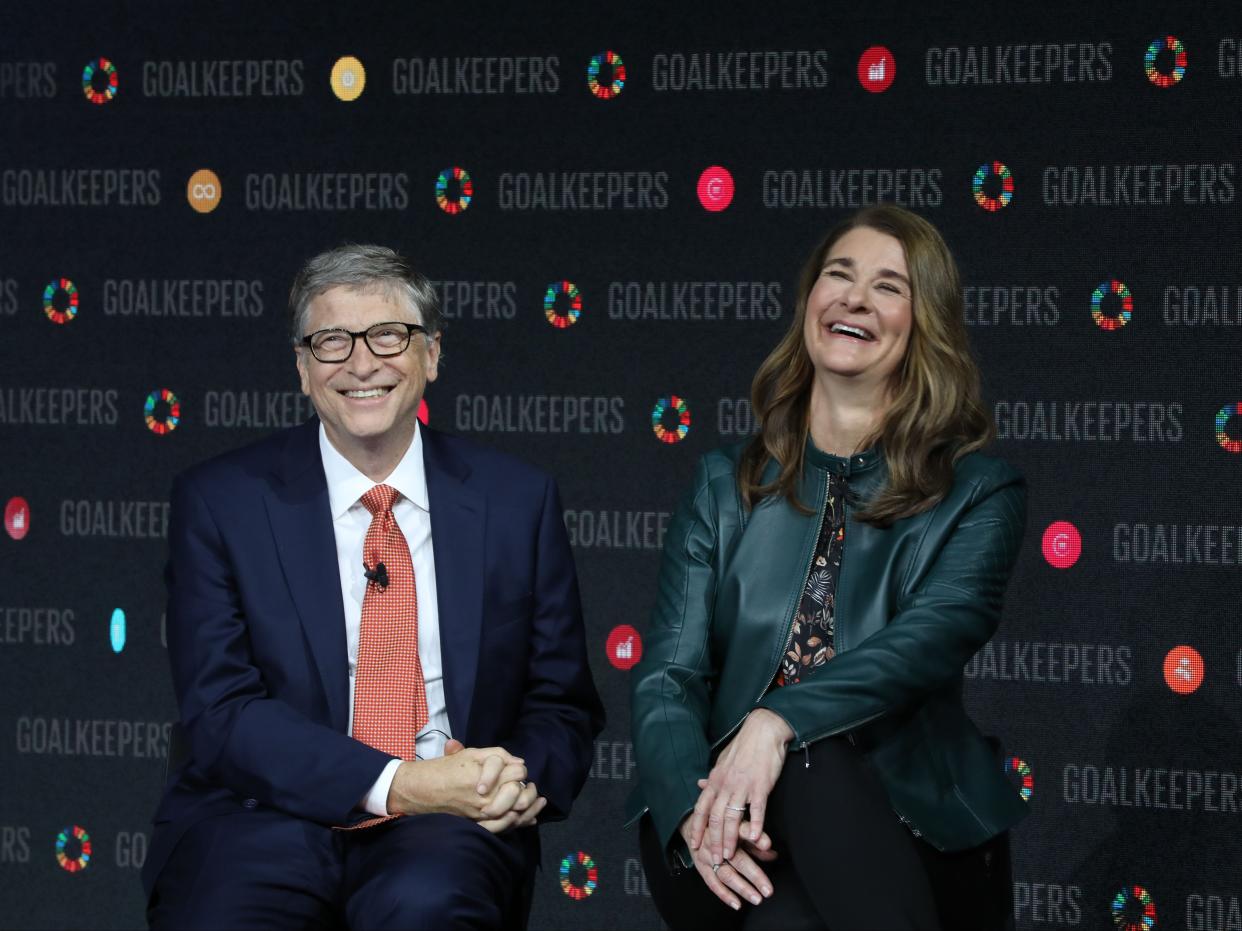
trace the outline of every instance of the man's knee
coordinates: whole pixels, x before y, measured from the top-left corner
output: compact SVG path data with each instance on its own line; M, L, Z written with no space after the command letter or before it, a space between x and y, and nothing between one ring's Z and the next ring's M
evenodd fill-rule
M370 882L365 895L365 906L360 913L355 912L357 926L371 928L447 929L464 927L477 928L498 928L502 926L503 903L497 896L476 884L466 884L461 875L450 875L447 871L429 870L414 876L398 871L393 871Z
M362 881L348 904L350 924L360 927L459 928L496 928L513 923L507 917L519 901L527 872L523 858L510 843L489 835L473 825L450 816L424 816L399 825L383 843L370 850L366 863L359 863Z

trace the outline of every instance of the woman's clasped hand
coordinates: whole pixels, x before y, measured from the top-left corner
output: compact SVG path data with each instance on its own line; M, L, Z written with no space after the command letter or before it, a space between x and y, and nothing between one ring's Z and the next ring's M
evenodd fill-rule
M721 753L707 778L697 781L701 792L693 812L683 822L680 829L692 855L696 869L710 890L730 907L739 908L738 895L756 905L773 893L772 883L758 863L773 861L778 855L763 827L768 798L783 767L789 741L795 736L787 723L778 715L761 707L750 713Z

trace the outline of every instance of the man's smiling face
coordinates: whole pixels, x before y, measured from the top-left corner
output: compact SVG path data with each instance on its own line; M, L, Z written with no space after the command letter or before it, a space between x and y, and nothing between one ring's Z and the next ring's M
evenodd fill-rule
M436 379L439 354L439 335L429 345L423 334L415 332L406 350L397 356L376 357L360 336L349 358L343 363L320 363L304 345L297 348L297 366L303 392L310 397L331 443L349 459L351 449L406 448L413 437L419 404L427 383ZM307 307L305 336L330 327L360 332L379 322L404 322L421 324L420 314L398 295L381 287L359 290L337 285L314 298Z

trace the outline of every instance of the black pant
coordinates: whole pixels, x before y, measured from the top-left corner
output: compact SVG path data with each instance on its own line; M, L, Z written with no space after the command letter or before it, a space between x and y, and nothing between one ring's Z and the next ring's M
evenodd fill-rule
M842 737L813 743L808 757L802 752L791 753L771 796L765 826L781 856L776 862L761 865L773 883L774 895L757 907L744 903L737 913L711 894L694 868L671 874L649 817L643 819L639 832L643 862L653 899L664 921L675 931L698 928L745 929L829 929L833 931L971 931L993 931L1006 926L1010 878L1005 836L969 851L945 855L915 837L893 814L882 786L867 761Z

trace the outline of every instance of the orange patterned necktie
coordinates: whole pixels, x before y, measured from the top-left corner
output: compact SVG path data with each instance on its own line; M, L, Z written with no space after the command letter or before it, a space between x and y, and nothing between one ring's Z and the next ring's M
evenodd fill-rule
M356 661L352 737L402 760L415 760L416 736L428 721L427 696L419 657L416 587L410 551L391 508L398 495L396 488L377 484L360 499L373 516L363 546L363 561L369 577L362 606L361 625ZM367 827L390 819L376 817L353 827Z

